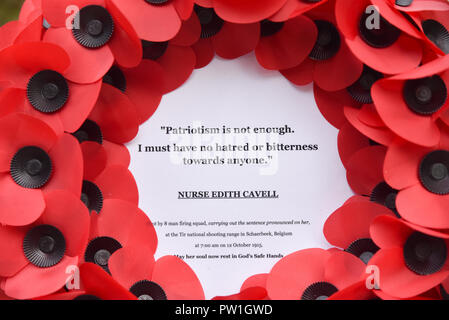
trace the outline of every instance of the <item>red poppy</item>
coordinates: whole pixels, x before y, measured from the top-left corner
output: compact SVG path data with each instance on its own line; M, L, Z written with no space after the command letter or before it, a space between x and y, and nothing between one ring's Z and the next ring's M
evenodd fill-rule
M66 72L66 77L76 83L90 83L95 82L102 78L112 66L115 60L122 67L131 68L135 67L141 62L141 41L128 21L110 0L61 0L56 2L52 0L42 0L43 15L50 25L44 36L44 41L57 44L66 50L70 58L70 63ZM71 17L66 12L67 8L80 8ZM75 25L79 20L79 26Z
M272 269L267 279L267 290L269 298L273 300L321 300L326 299L341 289L345 288L359 281L365 269L365 264L353 255L342 251L328 251L321 249L306 249L290 254L279 261Z
M109 261L111 256L119 249L129 247L134 248L138 248L144 252L144 256L151 256L155 253L157 246L157 236L153 224L144 212L139 209L135 204L125 201L117 199L108 199L103 202L101 210L99 214L92 213L91 218L91 222L90 241L84 253L84 261L94 263L100 266L109 273Z
M201 31L197 20L193 12L192 15L187 21L184 21L179 33L172 40L164 42L160 42L142 41L143 51L143 60L154 60L163 70L163 81L164 87L163 94L168 93L178 88L189 78L196 66L196 56L192 47L199 39Z
M10 87L20 89L15 92L16 97L8 96L15 101L8 100L2 102L14 107L14 111L26 113L45 121L57 134L76 131L92 109L97 99L101 85L99 81L95 83L81 85L67 80L67 69L70 64L70 59L66 52L57 45L40 42L28 42L14 45L0 52L0 81L10 81Z
M318 29L318 37L316 42L308 57L304 62L297 66L289 69L281 70L281 72L288 80L297 85L304 85L314 81L321 88L328 91L337 91L348 87L357 81L361 76L363 69L363 65L351 52L345 42L343 36L337 28L334 11L335 11L335 0L331 0L305 14L314 21Z
M138 252L144 250L144 246L133 247L129 246L118 250L113 253L109 261L109 269L113 278L135 295L140 300L204 300L204 293L201 284L193 270L184 262L179 258L172 256L165 256L155 261L154 257L147 253L138 254Z
M449 55L442 58L429 62L418 68L406 73L376 82L372 89L372 94L375 106L383 122L394 132L402 138L416 144L427 147L431 147L438 143L440 136L440 130L436 122L440 117L449 123L449 114L446 109L449 105L448 94L449 78Z
M272 70L279 70L292 68L297 66L303 62L309 55L314 47L318 36L318 27L312 20L305 16L299 16L283 22L276 22L265 20L260 23L260 31L261 39L255 50L256 57L258 61L264 68Z
M212 300L269 300L266 289L266 281L268 277L268 274L257 274L245 280L241 288L239 293L227 296L218 296L213 298Z
M404 72L414 68L421 62L422 54L422 49L420 41L399 29L384 17L382 7L372 7L372 11L366 10L371 4L369 0L353 1L338 0L335 9L337 21L340 30L344 36L347 44L356 57L368 66L385 74L396 74ZM376 19L378 19L379 25L375 24Z
M286 4L287 0L249 0L245 1L235 0L212 0L213 7L217 13L222 19L230 22L243 24L248 23L254 23L268 18L278 11Z
M368 264L378 267L380 275L378 284L380 289L388 295L402 299L417 296L440 284L443 280L449 276L449 263L447 259L448 241L449 235L428 229L423 228L390 216L379 216L372 223L370 230L373 241L381 248Z
M189 28L191 33L198 35L198 41L192 46L197 57L196 68L201 68L210 63L216 52L218 56L227 59L234 59L251 52L256 48L260 38L260 30L259 23L245 24L236 24L222 20L215 12L212 8L206 8L195 4L194 13L190 19Z
M32 224L25 227L18 228L5 226L0 226L0 232L2 247L0 255L0 275L5 277L4 290L8 296L19 299L28 299L50 294L65 286L67 278L66 267L78 264L78 259L86 245L89 233L89 216L86 208L78 198L71 194L64 191L55 190L44 194L46 206L40 218Z
M160 0L138 1L131 2L127 0L111 0L117 7L129 20L132 26L136 31L139 38L149 41L157 41L161 42L170 40L176 36L180 29L183 20L187 20L191 15L193 8L193 0Z
M321 6L329 0L308 1L300 0L287 0L284 6L277 12L268 19L275 22L282 22L292 18L296 17L305 13L313 9L318 6Z
M21 10L20 8L19 20L22 21L31 21L42 15L42 0L25 0L22 5Z
M1 224L17 226L26 225L36 221L45 209L45 192L60 189L70 191L76 196L80 195L83 165L81 151L77 142L72 136L65 134L58 137L46 124L25 114L11 114L0 119L0 180Z
M338 135L338 150L340 158L344 167L347 168L349 160L355 152L363 148L370 146L371 142L368 138L353 127L350 123L346 122L340 129Z
M357 197L353 197L354 199L345 204L330 215L324 224L323 233L329 243L334 246L341 248L359 258L366 264L379 249L374 243L371 238L369 232L370 225L374 218L380 215L388 215L392 214L389 208L380 204L371 201L367 198Z

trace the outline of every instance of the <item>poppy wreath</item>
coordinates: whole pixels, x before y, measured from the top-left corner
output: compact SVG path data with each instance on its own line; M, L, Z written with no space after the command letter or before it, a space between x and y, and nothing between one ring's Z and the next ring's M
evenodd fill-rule
M154 259L158 241L153 224L138 206L139 194L134 178L128 169L131 157L124 144L135 137L140 126L154 114L164 95L181 86L196 69L207 66L215 55L225 59L234 59L254 51L260 67L277 72L297 86L313 83L313 91L318 108L329 123L338 129L338 150L354 195L329 216L323 228L324 237L333 247L329 249L312 248L295 252L279 260L269 273L253 275L243 283L240 291L230 296L218 296L213 299L291 299L295 300L396 299L419 300L448 299L449 291L449 1L443 0L171 0L25 0L18 21L12 21L0 28L0 299L72 300L121 299L128 300L205 299L202 286L194 271L181 259L171 256ZM67 279L67 269L78 268L80 281L76 286Z

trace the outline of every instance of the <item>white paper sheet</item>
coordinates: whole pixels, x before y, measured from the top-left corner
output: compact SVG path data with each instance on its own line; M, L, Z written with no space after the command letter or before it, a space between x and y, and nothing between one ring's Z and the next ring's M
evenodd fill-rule
M140 191L140 206L155 224L159 239L157 257L170 254L180 256L192 267L203 284L207 298L237 293L243 281L251 275L268 272L279 258L300 249L311 247L328 247L321 230L327 217L351 195L337 151L337 130L327 123L316 106L311 85L301 88L293 86L277 72L262 70L252 54L233 61L228 61L217 58L206 68L195 71L189 81L176 91L165 96L155 115L141 127L137 138L128 145L132 157L130 169L135 176ZM230 152L229 145L251 150ZM267 151L267 143L283 151ZM278 133L259 133L270 130ZM206 134L215 130L221 133Z

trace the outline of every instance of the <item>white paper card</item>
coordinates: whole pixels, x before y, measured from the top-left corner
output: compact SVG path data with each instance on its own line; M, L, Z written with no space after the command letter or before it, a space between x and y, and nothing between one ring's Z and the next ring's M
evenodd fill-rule
M337 130L327 123L316 106L311 86L299 88L292 85L277 72L262 69L252 54L233 61L228 61L217 58L207 67L196 71L186 84L172 93L166 95L154 116L141 126L137 138L128 145L132 158L130 168L136 179L139 188L141 209L146 212L154 224L159 238L157 257L171 254L181 257L193 268L205 288L206 298L237 293L246 277L259 273L267 273L281 257L300 249L312 247L328 247L321 230L326 218L351 195L337 151Z

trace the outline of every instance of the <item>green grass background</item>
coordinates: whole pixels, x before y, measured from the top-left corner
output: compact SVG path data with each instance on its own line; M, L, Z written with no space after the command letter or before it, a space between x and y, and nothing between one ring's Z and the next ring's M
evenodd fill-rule
M18 15L21 7L24 0L0 0L0 25L2 25L11 20L14 20L18 18Z

